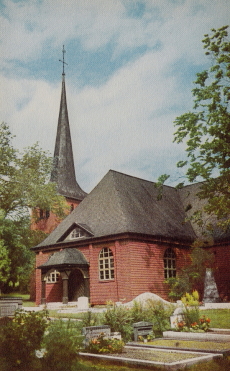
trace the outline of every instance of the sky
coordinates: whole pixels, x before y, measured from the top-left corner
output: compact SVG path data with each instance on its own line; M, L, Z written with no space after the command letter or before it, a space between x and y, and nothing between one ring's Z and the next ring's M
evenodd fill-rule
M149 180L154 182L162 174L170 174L167 184L174 185L183 179L185 173L176 167L176 163L186 157L186 144L173 144L174 122L177 117L193 108L192 90L197 73L209 67L212 62L205 56L202 44L203 35L209 33L212 28L218 28L228 24L230 19L230 0L52 0L0 0L0 84L1 88L0 101L0 120L6 122L15 136L14 145L19 149L30 146L38 142L41 148L49 151L53 156L57 127L61 90L62 66L62 48L65 47L65 68L67 101L77 180L79 184L86 192L90 192L110 169Z

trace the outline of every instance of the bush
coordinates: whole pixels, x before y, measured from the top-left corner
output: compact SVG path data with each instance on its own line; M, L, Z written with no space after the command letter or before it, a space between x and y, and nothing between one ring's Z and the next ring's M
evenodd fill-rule
M105 338L105 334L101 333L97 338L91 340L85 350L86 352L95 353L99 353L103 354L108 353L122 353L123 348L124 346L124 342L120 340L116 339Z
M47 311L35 312L25 312L20 310L15 312L15 316L11 321L7 321L1 330L0 343L0 353L3 359L8 366L9 370L12 370L12 368L17 367L24 370L30 364L36 360L35 351L40 349L44 333L48 324Z
M170 327L170 317L173 313L174 307L171 305L166 306L162 301L157 301L152 299L148 299L146 309L147 313L147 317L149 321L153 323L153 331L157 336L161 336L163 332L164 331L169 329Z
M200 322L199 321L200 316L199 303L199 295L197 291L193 291L193 293L191 294L187 293L181 298L181 302L182 300L184 311L183 309L185 322L187 327L190 328L192 324Z
M133 322L134 323L142 321L148 321L148 313L146 309L141 302L134 301L133 304L132 308L130 309L131 313L131 315Z
M72 364L76 360L77 356L77 352L79 352L82 347L83 338L80 334L80 325L76 322L69 320L67 323L61 320L52 322L48 329L47 333L45 333L43 345L43 352L42 356L44 365L46 370L54 371L62 371L71 370Z
M183 314L184 320L180 321L177 325L177 330L182 331L201 332L208 331L210 324L210 320L208 317L204 316L200 318L199 301L199 295L197 291L193 291L193 293L192 294L186 293L181 299L181 300L183 304Z
M117 306L116 304L112 304L112 306L107 305L107 309L105 313L102 320L103 324L109 325L111 329L112 332L120 332L123 340L126 342L130 340L131 339L133 330L132 325L133 321L132 314L131 310L122 306Z
M88 312L84 313L82 320L82 325L83 327L94 326L100 325L102 321L102 316L98 313L93 313L90 311L86 311Z

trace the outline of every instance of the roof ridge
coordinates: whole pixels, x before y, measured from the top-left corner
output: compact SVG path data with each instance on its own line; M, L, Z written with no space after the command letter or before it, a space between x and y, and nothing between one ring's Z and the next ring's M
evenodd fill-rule
M111 169L110 168L109 172L113 172L124 176L132 178L146 182L151 183L154 185L158 183L156 181L148 180L143 178L128 174L118 171ZM162 186L166 187L176 189L176 187L168 185L163 184L165 185Z

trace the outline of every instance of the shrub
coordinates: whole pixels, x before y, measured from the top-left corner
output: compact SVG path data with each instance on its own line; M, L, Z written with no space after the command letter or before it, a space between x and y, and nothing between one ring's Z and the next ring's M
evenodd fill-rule
M103 353L101 354L110 353L122 353L123 347L124 347L124 343L122 340L106 338L104 333L102 333L96 338L91 340L85 351L92 353Z
M177 323L177 329L178 331L182 331L201 332L208 331L210 324L210 320L208 317L204 316L200 318L199 301L199 295L197 291L193 291L193 293L192 294L186 293L181 299L181 300L183 304L183 314L184 320Z
M10 371L14 366L25 370L27 366L35 360L36 360L35 351L41 348L41 345L44 333L49 321L48 320L46 311L36 312L25 312L22 310L17 310L15 314L14 318L6 323L1 330L0 345L0 353L8 366Z
M78 322L74 322L70 320L67 323L61 320L52 322L44 336L43 349L43 362L46 370L54 371L62 371L71 370L72 364L76 360L77 356L77 352L82 348L82 344L83 338L80 334L80 326Z
M107 306L107 309L102 319L103 323L110 326L112 332L120 332L123 340L126 342L130 340L132 335L133 330L132 327L133 320L131 310L122 306L118 306L115 304L111 305L113 306Z
M147 313L147 317L149 321L153 323L153 332L157 335L162 335L163 331L168 330L170 327L170 317L172 314L174 309L172 305L170 305L166 306L162 301L157 301L153 299L149 299L147 302L147 307L146 305Z
M134 301L133 305L130 310L131 311L131 315L133 322L134 323L142 321L148 321L148 313L146 309L141 302Z
M86 311L88 312L84 313L82 320L82 326L84 327L100 325L102 321L102 316L98 313L93 313L90 311Z
M193 291L193 293L191 294L187 293L181 298L181 302L182 300L184 311L183 309L184 315L184 319L187 327L190 328L192 324L200 322L199 321L200 316L199 303L199 295L197 291Z

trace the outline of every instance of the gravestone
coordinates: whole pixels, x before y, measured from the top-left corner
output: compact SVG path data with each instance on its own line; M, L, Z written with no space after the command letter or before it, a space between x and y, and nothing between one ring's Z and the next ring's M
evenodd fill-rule
M0 300L0 317L10 317L14 316L16 310L21 309L22 309L22 298L7 298L1 297Z
M81 296L83 297L79 297L77 303L77 308L80 310L87 310L89 307L89 301L88 297L87 297Z
M219 295L213 272L211 268L207 268L206 271L205 275L204 290L203 302L206 303L217 303L221 301Z
M111 328L107 325L103 325L99 326L95 326L83 327L82 332L83 335L85 336L84 345L87 346L91 340L96 338L103 333L105 338L109 338L111 334Z
M133 323L134 337L134 341L138 341L139 336L146 337L152 332L153 327L153 323L149 322L140 321L142 322Z
M176 311L174 311L172 316L170 316L170 322L171 328L176 328L178 323L182 321L184 321L184 312L182 308L180 307L179 307L174 310Z

